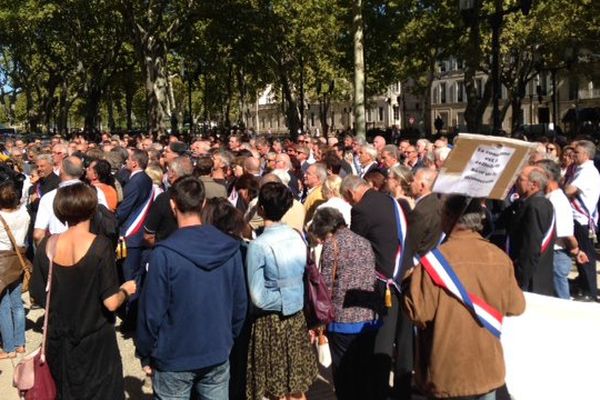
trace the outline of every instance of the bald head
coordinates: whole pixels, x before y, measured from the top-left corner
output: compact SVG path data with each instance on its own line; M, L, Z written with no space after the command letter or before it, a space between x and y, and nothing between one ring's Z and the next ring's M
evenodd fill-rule
M426 168L418 169L414 176L414 179L411 185L412 194L415 198L419 198L427 195L431 193L433 185L437 176L437 172L434 170Z
M259 175L260 171L260 161L258 158L254 157L247 157L244 161L244 162L243 166L246 173L254 175Z
M75 179L79 179L82 177L84 169L82 160L78 157L74 156L70 156L62 160L60 176L62 181L65 181Z

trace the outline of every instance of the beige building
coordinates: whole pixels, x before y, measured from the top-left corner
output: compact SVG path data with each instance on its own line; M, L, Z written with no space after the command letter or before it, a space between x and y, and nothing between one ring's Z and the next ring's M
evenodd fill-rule
M370 98L365 111L366 115L367 129L384 129L395 126L401 127L403 122L403 113L406 117L406 105L403 109L403 99L400 82L388 87L387 92ZM276 101L271 88L267 88L253 109L246 113L246 126L260 133L284 134L288 132L284 114L280 103ZM327 118L330 131L340 131L352 129L354 125L353 107L352 100L331 102ZM319 102L308 102L304 111L304 128L314 134L323 132L320 116Z
M555 113L552 100L553 89L552 76L551 71L544 71L534 77L527 86L525 96L522 101L519 125L534 125L547 123L559 125L566 132L574 122L575 110L578 110L580 124L585 124L590 113L588 110L600 107L600 82L595 82L584 76L572 77L566 69L556 70L556 89L557 97ZM444 123L443 131L454 128L464 131L466 127L464 112L467 103L467 99L461 62L455 59L449 59L438 63L437 76L432 85L431 92L431 124L439 116ZM476 78L476 87L481 97L488 77L485 73L479 73ZM501 127L510 132L512 111L509 106ZM491 124L492 108L491 103L486 109L483 117L484 125ZM506 88L502 86L500 108L508 99ZM553 115L557 115L557 121L553 121Z

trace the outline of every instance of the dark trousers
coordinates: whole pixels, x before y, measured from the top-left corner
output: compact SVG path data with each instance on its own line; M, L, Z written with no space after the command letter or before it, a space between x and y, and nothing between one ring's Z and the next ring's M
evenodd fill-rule
M577 281L584 294L591 296L595 301L597 294L597 290L596 255L593 240L589 238L589 230L588 225L582 225L576 221L574 223L574 235L578 242L580 249L586 254L589 259L589 263L581 264L577 263L578 274Z
M411 384L413 365L414 335L412 323L401 310L397 291L392 290L392 307L385 309L382 318L383 324L376 335L374 351L375 389L378 399L387 399L389 395L389 375L393 365L394 369L394 387L393 394L395 398L410 399L411 393ZM395 353L395 364L392 364Z
M332 365L333 379L337 400L367 400L374 399L372 361L373 349L376 333L376 331L370 331L357 334L346 334L327 332L332 359Z
M126 305L125 314L121 316L128 328L135 329L137 314L137 302L142 285L142 280L145 270L145 266L142 265L143 248L137 248L135 247L131 248L127 247L127 257L122 262L122 281L135 280L137 285L137 289L136 294L131 297Z

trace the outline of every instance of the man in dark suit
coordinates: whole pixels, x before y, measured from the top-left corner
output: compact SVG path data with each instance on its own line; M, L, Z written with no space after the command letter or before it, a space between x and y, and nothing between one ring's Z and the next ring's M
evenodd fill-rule
M364 178L366 174L370 172L379 170L377 159L378 154L376 148L368 144L364 144L366 145L361 146L358 152L359 161L361 168L360 178Z
M413 258L423 256L438 245L442 236L441 217L442 203L437 194L432 193L433 184L437 176L437 172L429 169L417 169L411 187L412 195L416 200L415 208L408 214L408 229L404 249L402 271L407 272L415 265ZM404 312L399 312L396 330L396 347L400 356L396 358L394 381L394 396L398 398L407 399L411 397L411 382L413 366L413 324Z
M518 177L516 185L520 198L510 208L509 240L508 244L510 257L514 260L516 280L522 290L550 296L554 296L553 271L553 251L555 239L553 221L553 205L544 195L548 180L546 174L539 166L526 166Z
M374 190L362 179L354 175L344 177L340 190L342 195L349 203L353 205L351 213L351 230L370 241L376 257L376 268L378 272L387 278L393 278L395 266L395 256L399 245L395 215L394 198ZM383 324L376 335L374 345L374 363L373 367L374 399L386 399L389 393L389 375L392 361L394 340L399 307L397 292L392 288L392 306L382 310L382 318ZM378 288L381 295L381 305L383 303L385 288L385 283L378 281Z
M152 180L144 171L148 162L148 156L146 152L138 149L132 149L126 163L126 167L131 171L130 179L124 188L123 200L117 208L116 215L119 226L119 235L125 239L127 250L127 256L123 263L123 277L125 281L135 279L139 282L143 271L141 260L144 243L143 228L146 216L153 200L153 191ZM127 325L135 326L135 312L128 313ZM130 311L135 308L130 307Z

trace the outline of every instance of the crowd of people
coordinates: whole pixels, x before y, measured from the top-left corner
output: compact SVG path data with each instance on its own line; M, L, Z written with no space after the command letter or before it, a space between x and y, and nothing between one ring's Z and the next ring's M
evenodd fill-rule
M493 399L506 395L501 344L472 311L441 286L424 264L435 248L465 287L500 315L518 315L525 310L523 291L583 301L597 301L595 246L600 185L600 175L594 163L597 148L591 140L541 139L504 202L439 195L431 190L454 145L446 139L388 142L380 135L370 143L359 137L313 137L301 133L295 140L233 132L227 138L200 136L187 140L174 135L161 137L102 134L98 144L76 136L71 141L55 135L49 142L6 139L0 174L0 251L24 247L33 265L29 297L33 307L45 307L49 314L47 357L61 399L124 399L122 366L116 338L117 315L121 332L133 335L140 366L151 379L155 399L280 399L302 399L319 374L314 342L324 330L331 352L333 382L337 399L408 399L416 390L434 398ZM0 295L1 360L25 354L25 311L21 295L24 275L6 286ZM308 259L316 260L332 300L336 317L324 327L308 326L304 311L306 304L304 273ZM52 263L51 305L44 303ZM577 279L568 279L576 266Z

